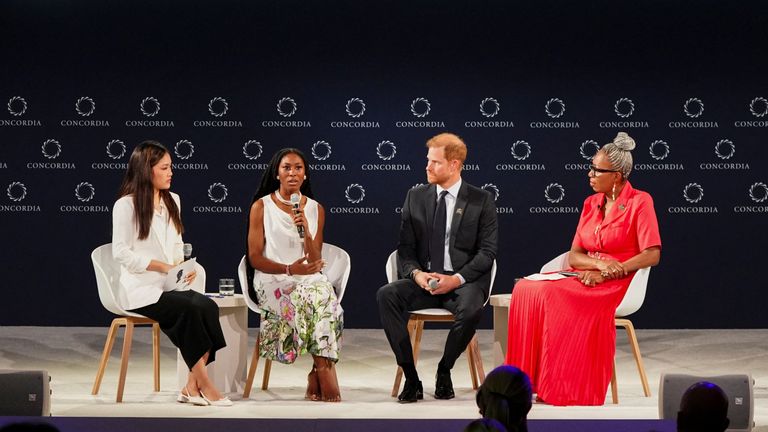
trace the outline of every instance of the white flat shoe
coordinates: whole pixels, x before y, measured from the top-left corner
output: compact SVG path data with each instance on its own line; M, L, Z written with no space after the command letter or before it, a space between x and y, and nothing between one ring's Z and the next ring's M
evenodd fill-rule
M215 406L224 407L228 407L233 405L233 402L227 397L213 401L208 399L201 391L200 393L202 398L208 405Z
M185 386L179 394L177 398L177 402L184 403L190 403L197 406L206 406L210 403L203 397L199 396L191 396Z

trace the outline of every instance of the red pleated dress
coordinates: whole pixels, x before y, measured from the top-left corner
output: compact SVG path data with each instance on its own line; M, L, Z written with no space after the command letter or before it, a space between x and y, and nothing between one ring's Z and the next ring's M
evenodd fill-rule
M612 372L615 349L615 337L614 314L628 287L633 273L624 278L606 281L593 287L584 286L575 276L555 281L532 281L523 279L516 284L512 294L509 313L509 330L506 363L518 367L529 375L535 394L545 402L554 405L600 405L604 403ZM593 194L585 200L573 244L584 248L593 258L625 261L647 248L661 245L657 220L652 199L648 193L634 189L628 182L604 219L599 208L604 201L604 193Z

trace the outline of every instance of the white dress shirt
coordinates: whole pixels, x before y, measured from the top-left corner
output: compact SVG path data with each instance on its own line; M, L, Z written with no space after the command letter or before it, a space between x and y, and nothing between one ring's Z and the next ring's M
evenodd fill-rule
M438 185L436 185L437 201L439 201L442 191L446 191L449 192L445 195L446 215L446 226L444 244L444 270L450 271L454 271L449 252L450 238L451 228L453 216L458 194L463 181L460 177L459 180L453 185L447 189L445 189ZM458 273L454 274L459 278L462 284L466 282L464 278Z

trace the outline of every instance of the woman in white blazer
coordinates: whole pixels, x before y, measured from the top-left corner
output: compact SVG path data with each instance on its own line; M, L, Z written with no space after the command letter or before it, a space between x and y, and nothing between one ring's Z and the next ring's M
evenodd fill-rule
M226 345L220 325L217 305L204 295L188 289L182 290L164 291L163 287L168 271L183 260L182 224L180 214L180 200L178 195L170 192L172 169L170 154L162 144L154 141L145 141L138 145L132 153L113 211L113 234L112 238L113 256L120 265L120 292L118 300L123 308L158 321L163 331L179 349L190 371L186 386L181 390L177 400L198 405L230 406L232 402L221 394L207 375L206 365L215 360L215 352ZM195 280L196 273L192 271L187 278L187 286Z

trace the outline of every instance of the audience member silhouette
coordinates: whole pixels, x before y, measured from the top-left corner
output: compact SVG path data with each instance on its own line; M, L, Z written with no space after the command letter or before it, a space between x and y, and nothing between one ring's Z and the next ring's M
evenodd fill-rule
M728 417L728 397L718 385L703 380L693 385L686 390L682 397L677 418L677 432L723 432L728 428L730 421Z
M527 432L526 417L532 406L532 389L528 376L518 368L507 365L502 365L490 372L476 394L476 401L481 415L485 418L495 419L503 425L508 432Z

